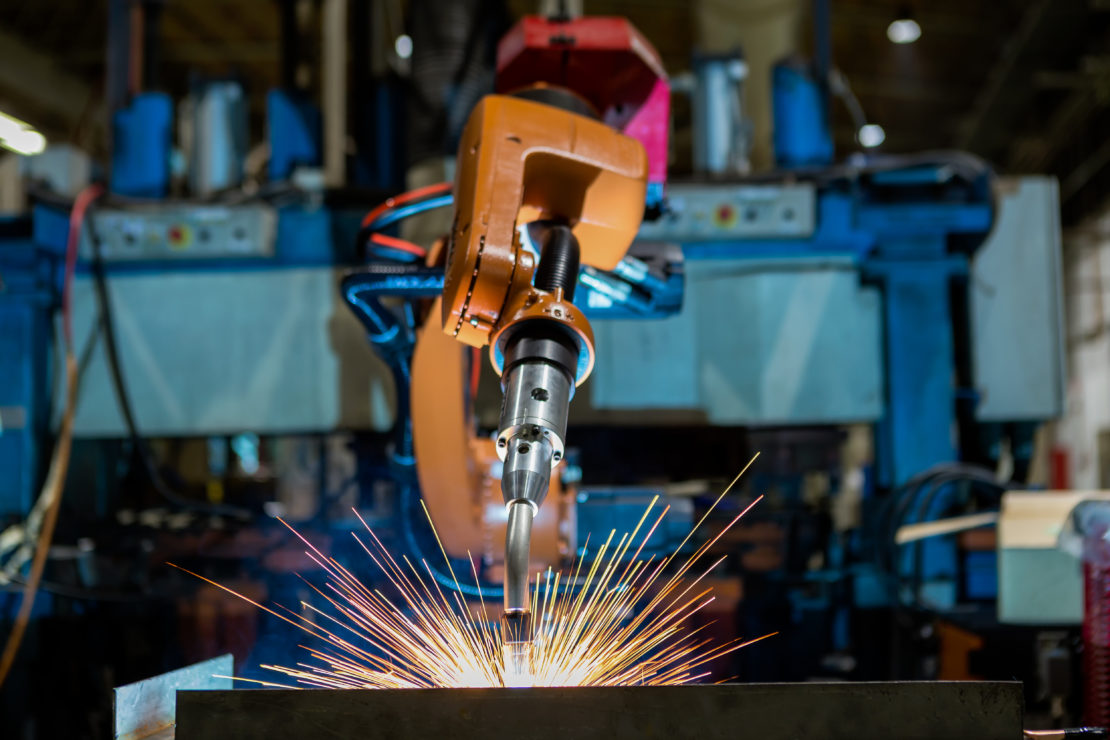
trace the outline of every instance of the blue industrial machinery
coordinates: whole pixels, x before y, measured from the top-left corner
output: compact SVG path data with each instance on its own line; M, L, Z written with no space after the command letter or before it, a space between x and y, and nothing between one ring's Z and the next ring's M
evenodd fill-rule
M774 122L774 149L776 164L781 168L819 167L831 164L833 160L833 147L827 102L827 90L823 89L822 82L807 63L795 59L778 63L772 71L772 100Z
M804 344L859 325L858 333L833 339L857 341L855 345L820 347L824 353L789 355L803 373L794 403L786 407L768 408L765 387L739 387L735 413L716 403L695 366L673 376L666 391L678 401L670 407L703 407L721 423L787 424L879 421L878 481L888 488L935 464L957 459L952 439L957 390L951 381L954 353L949 297L952 280L967 277L970 253L992 228L993 210L989 169L970 158L924 159L898 157L878 159L857 168L832 169L805 183L787 186L773 184L672 186L670 199L675 212L642 230L648 238L681 241L686 260L688 309L674 322L633 328L629 343L660 339L658 354L645 359L675 366L689 362L664 336L705 334L725 344L755 332L750 326L770 317L771 342ZM607 408L650 407L657 398L650 389L669 368L661 366L618 389L612 384L620 377L633 377L632 362L643 363L644 355L630 358L622 345L611 352L602 338L598 368L604 379L594 390L594 404ZM777 323L783 315L761 316L755 303L786 310L778 298L816 280L834 281L831 302L811 307L836 312L824 316L802 315L794 326ZM724 282L732 278L786 276L767 293L735 299ZM750 366L732 368L728 374L741 385L751 369L762 373L760 350L724 353ZM737 319L723 331L718 323L699 330L709 312L728 316L731 308ZM838 384L850 391L863 381L863 388L849 405L830 397ZM697 294L703 281L714 296L703 301ZM859 357L877 359L869 369L857 365ZM708 342L683 348L696 355ZM835 292L842 283L849 289L843 296ZM870 339L873 346L859 346L860 339ZM807 392L810 386L829 393Z
M44 441L49 427L51 399L53 316L61 295L55 286L60 255L46 251L31 240L28 222L22 220L0 221L0 518L23 516L30 510L43 472Z
M113 119L113 145L110 186L112 192L124 196L144 198L162 198L168 194L170 179L170 161L172 141L173 109L172 99L164 93L149 92L136 95L128 106L115 112Z
M266 103L267 111L267 137L270 149L269 176L271 181L281 181L289 178L297 166L318 167L321 163L321 118L319 110L301 93L279 89L273 89L267 93Z

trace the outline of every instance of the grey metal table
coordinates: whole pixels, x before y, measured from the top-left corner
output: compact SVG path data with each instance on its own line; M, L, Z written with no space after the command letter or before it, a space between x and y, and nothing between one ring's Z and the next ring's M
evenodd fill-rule
M735 684L665 687L415 690L266 690L180 691L177 700L177 740L284 740L296 738L355 738L488 740L492 737L537 740L566 740L570 738L661 738L783 740L923 740L927 739L1018 740L1022 737L1023 699L1020 682L894 682L882 683Z

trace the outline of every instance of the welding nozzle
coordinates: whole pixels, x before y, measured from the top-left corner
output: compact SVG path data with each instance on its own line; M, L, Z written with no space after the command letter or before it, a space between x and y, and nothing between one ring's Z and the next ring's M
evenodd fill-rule
M533 505L526 501L519 501L509 505L505 550L504 607L505 615L526 612L530 606L528 583L529 579L529 564L530 538L534 512Z
M548 492L552 471L562 456L570 381L563 372L545 363L523 363L512 370L505 399L506 418L502 428L508 433L502 438L505 448L501 487L508 514L506 537L504 603L506 611L528 609L529 548L533 519Z
M501 630L506 678L508 682L519 682L522 686L531 676L531 653L533 638L531 613L526 610L504 611L501 621Z

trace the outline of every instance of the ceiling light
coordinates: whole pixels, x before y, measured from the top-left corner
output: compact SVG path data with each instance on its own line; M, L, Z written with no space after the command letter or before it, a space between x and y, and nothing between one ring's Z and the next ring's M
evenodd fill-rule
M868 148L873 148L882 144L885 139L885 132L881 125L871 123L863 125L859 130L857 134L857 139L861 146Z
M899 44L909 44L917 41L920 37L922 32L919 24L907 12L901 14L895 20L891 22L887 29L887 34L888 38L892 43Z
M395 39L394 50L398 58L405 60L411 57L413 49L413 42L410 36L406 34L402 34Z
M29 124L6 114L0 112L0 147L24 155L33 155L41 153L46 147L46 139L42 134L32 128Z
M12 137L7 138L4 143L7 147L20 154L29 155L41 154L46 149L46 138L40 133L31 129L27 129Z
M0 146L21 155L34 155L42 153L46 147L46 139L42 134L32 129L25 129L0 139Z
M0 112L0 139L4 139L17 134L28 127L28 124L20 120Z

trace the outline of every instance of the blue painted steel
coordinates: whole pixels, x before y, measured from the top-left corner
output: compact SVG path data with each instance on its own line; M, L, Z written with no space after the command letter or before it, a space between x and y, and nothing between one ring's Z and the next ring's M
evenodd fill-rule
M895 240L928 236L943 237L952 234L978 234L985 237L993 222L993 208L986 202L939 203L916 200L903 203L865 203L858 209L856 226L882 241L888 237ZM943 248L930 254L942 254L946 251Z
M333 218L337 215L327 209L298 206L292 206L280 209L279 214L275 254L279 264L299 265L351 264L354 256L348 251L346 259L340 251L345 247L349 250L353 247L350 240L340 241L335 238Z
M272 89L267 94L266 102L268 131L267 135L270 148L269 177L272 182L288 179L297 166L319 167L322 161L321 146L321 115L319 109L301 93L280 89Z
M361 186L389 190L395 190L404 188L406 157L401 155L405 152L405 116L407 87L396 79L380 79L368 83L368 89L363 89L354 112L354 126L352 132L355 138L357 153L351 162L351 178L354 183Z
M30 239L22 237L13 239L0 239L0 389L0 518L25 516L29 512L39 483L50 413L52 355L50 350L53 311L56 307L58 294L54 284L54 261L46 260Z
M776 163L783 168L811 167L830 164L833 159L833 143L829 124L826 97L810 69L798 60L776 63L772 73L772 94L774 127L773 144Z
M964 566L965 570L964 589L968 598L981 600L997 599L998 591L998 580L997 557L996 550L970 552L965 557Z
M633 532L643 517L646 508L659 494L658 490L623 488L589 488L578 493L576 509L577 541L580 546L578 557L594 556L599 545L604 543L609 533L615 531L618 536ZM694 509L692 499L673 497L657 503L653 510L658 513L666 506L671 507L662 523L643 544L642 557L671 555L690 531L694 522ZM586 542L590 542L590 553L584 550ZM640 535L645 532L641 526Z
M955 388L953 382L954 353L951 318L949 314L949 284L952 277L967 270L963 257L945 257L943 240L907 240L901 243L911 254L930 245L939 251L933 260L921 258L869 260L865 268L866 274L879 280L883 290L886 379L886 409L877 436L878 479L881 486L899 485L914 475L937 464L956 460L955 429Z
M153 92L136 95L129 106L116 112L113 118L113 137L114 147L111 160L110 191L120 195L145 198L162 198L169 192L171 139L173 115L173 102L167 94Z
M888 190L886 202L871 202L868 188L850 190L827 186L819 192L817 228L812 238L717 241L682 245L687 260L719 259L786 260L819 257L849 259L860 271L862 277L883 289L884 346L883 353L887 382L884 419L877 427L878 484L885 487L897 485L936 463L953 461L957 456L953 436L955 393L951 375L954 361L949 296L949 280L968 271L966 256L949 254L948 239L953 234L987 234L993 221L992 207L985 197L948 201L911 194L900 200ZM914 166L910 185L944 180ZM887 177L887 187L900 183L896 177Z

